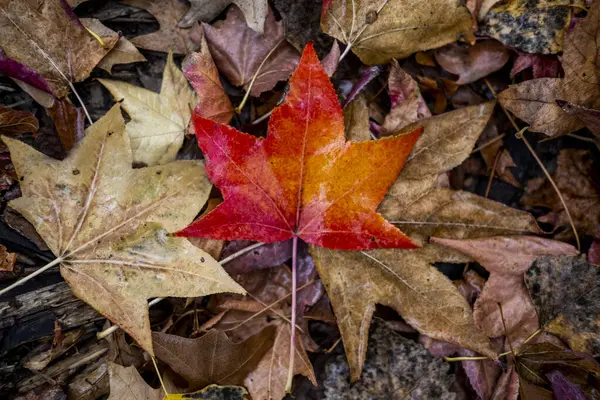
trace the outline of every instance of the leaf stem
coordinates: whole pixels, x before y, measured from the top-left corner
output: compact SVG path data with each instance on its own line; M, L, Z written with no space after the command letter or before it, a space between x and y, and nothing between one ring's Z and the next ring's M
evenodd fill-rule
M169 397L169 394L166 388L159 370L158 366L156 362L155 357L151 356L152 361L159 380L162 388L165 394L165 396Z
M29 275L0 290L0 296L21 285L41 274L65 260L59 257L47 264L37 270Z
M293 239L292 258L292 300L291 321L290 352L287 381L286 386L286 393L291 393L292 385L294 374L295 349L296 329L296 316L297 298L296 294L297 288L297 258L298 236L294 235Z

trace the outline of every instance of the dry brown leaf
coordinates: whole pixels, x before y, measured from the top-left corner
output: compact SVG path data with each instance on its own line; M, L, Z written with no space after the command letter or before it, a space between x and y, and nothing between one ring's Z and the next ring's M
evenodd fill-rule
M579 253L574 247L566 243L530 236L515 236L509 237L497 236L480 239L459 240L432 238L432 241L462 252L479 263L490 272L490 276L474 306L474 316L477 326L489 337L499 337L507 334L513 346L517 346L529 337L539 326L537 315L523 279L525 273L535 258L546 255L575 255ZM504 316L504 324L501 316L498 303L502 305Z
M104 39L104 46L85 30L71 10L61 4L61 0L3 0L0 4L0 46L10 58L31 68L44 77L49 89L56 97L61 98L69 94L69 82L78 82L87 78L92 70L117 42L118 38L117 34Z
M455 41L461 37L470 41L474 40L471 30L473 23L469 10L457 0L431 0L426 2L415 0L335 0L322 11L321 24L324 31L341 42L351 46L352 50L366 65L384 64L394 58L405 58L418 51L436 48Z
M498 98L502 105L524 121L530 124L529 130L536 132L541 132L551 136L567 134L583 128L584 124L577 118L564 112L557 104L555 100L562 100L572 103L592 108L600 108L600 82L598 78L599 69L596 61L600 54L600 2L594 2L587 16L581 21L566 35L562 65L565 72L564 78L546 78L530 80L512 86L499 94Z
M167 235L188 225L200 210L209 194L211 186L206 178L203 165L197 161L179 161L151 168L132 169L131 151L120 109L117 105L88 129L86 136L64 161L58 161L47 157L22 142L4 137L20 181L23 196L8 203L29 220L61 263L61 274L76 295L124 329L149 353L153 355L147 299L166 296L195 297L223 291L244 292L213 258L184 239Z
M431 117L431 113L420 92L418 85L414 79L400 67L397 61L394 58L391 63L388 81L389 93L391 104L391 108L390 112L386 117L381 129L380 136L386 136L393 135L402 128L410 124L422 119Z
M579 234L594 236L600 224L600 181L595 168L593 159L588 150L568 149L562 149L558 156L558 167L552 176L568 207ZM528 207L548 207L553 211L539 219L541 221L550 223L557 227L570 227L570 222L562 203L549 182L543 178L529 181L525 194L521 199L521 203ZM571 229L558 233L557 238L562 239L571 238L573 233Z
M459 76L459 79L454 83L458 85L463 85L471 83L483 78L500 69L507 63L510 58L510 53L507 48L499 42L494 40L478 41L475 45L467 48L453 44L434 51L436 60L446 71Z
M12 272L14 268L16 261L16 253L12 253L8 252L8 250L4 245L0 245L0 271Z
M227 18L214 24L214 26L203 24L206 39L213 58L220 72L235 86L243 86L247 91L254 76L258 72L251 89L251 95L256 96L265 91L272 89L278 81L287 80L299 61L299 55L296 49L285 40L283 23L276 21L272 11L268 13L263 34L256 33L246 25L242 12L236 7L231 7L227 14Z
M133 366L125 367L119 365L111 362L108 369L110 380L110 395L108 400L163 400L165 394L162 388L154 389L148 385Z
M256 32L263 33L265 20L268 12L268 4L267 0L190 0L191 6L189 10L183 17L178 26L184 28L191 28L197 21L206 22L210 22L221 14L229 4L235 4L241 9L244 14L247 25Z
M84 135L84 114L82 110L75 107L66 99L55 99L53 106L46 109L53 122L57 133L64 150L68 151L72 149L74 145L82 139Z
M118 40L114 47L100 61L97 66L109 73L111 72L113 65L147 61L146 59L132 43L123 36L119 36ZM111 29L102 24L99 19L91 18L82 18L81 21L85 27L89 29L99 36L104 40L107 38L111 38L118 34Z
M344 128L346 139L355 142L370 140L371 138L369 123L369 111L366 98L364 93L360 93L349 105L345 107L343 111L344 118Z
M496 3L500 2L500 0L467 0L466 3L467 8L470 10L474 18L478 20L482 20L486 16L489 11Z
M166 363L176 372L182 376L195 388L200 388L212 383L219 384L241 384L249 373L256 368L265 353L273 346L275 327L267 327L260 332L239 343L233 343L224 332L214 329L197 339L189 339L179 336L156 332L152 334L157 357Z
M220 80L219 73L215 65L204 36L202 38L200 51L191 53L182 61L182 69L183 73L196 92L200 101L195 109L195 113L205 118L211 119L217 122L226 124L230 122L235 113L231 102L224 90ZM194 125L190 124L190 129Z
M159 1L149 0L124 0L123 3L134 7L142 8L146 10L150 13L158 20L160 27L158 31L135 37L130 40L136 47L156 51L167 52L172 51L177 54L186 54L197 49L200 43L202 33L198 24L193 24L189 29L185 29L178 27L178 23L190 8L187 2L179 0L163 0Z
M340 49L338 42L335 39L330 52L320 61L324 69L329 77L332 77L336 71L338 66L341 54Z
M35 133L39 128L39 124L37 119L33 114L29 112L16 110L0 105L0 135L8 135L15 136L27 133Z

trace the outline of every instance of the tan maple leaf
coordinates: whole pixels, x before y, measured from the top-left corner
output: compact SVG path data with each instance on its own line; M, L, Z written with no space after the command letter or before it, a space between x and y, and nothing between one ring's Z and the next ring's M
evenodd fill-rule
M98 79L111 93L116 101L120 102L131 118L127 124L126 129L131 141L134 162L143 163L149 166L168 163L174 160L182 144L187 127L191 117L191 111L199 101L197 95L190 87L186 78L173 61L173 54L169 53L163 75L161 89L159 94L143 88L123 82L104 79Z
M22 196L9 202L9 206L21 213L35 228L57 258L52 264L60 264L61 275L71 286L73 293L124 329L149 353L153 354L147 299L167 296L194 297L227 291L243 293L243 289L233 281L213 258L184 239L171 236L167 233L180 230L192 221L206 201L211 188L200 161L179 161L161 166L133 169L130 145L119 106L115 106L108 113L89 128L85 137L63 162L52 159L17 140L3 137L20 180Z

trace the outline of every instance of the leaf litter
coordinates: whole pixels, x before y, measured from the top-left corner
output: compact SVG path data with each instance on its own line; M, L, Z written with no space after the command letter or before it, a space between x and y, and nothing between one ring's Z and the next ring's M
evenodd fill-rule
M11 290L44 291L58 269L72 292L116 325L94 323L61 308L83 302L43 300L24 316L8 314L22 329L1 328L3 364L0 374L0 393L11 398L57 398L61 396L157 399L283 399L288 393L300 399L410 398L594 398L598 396L596 270L600 224L595 208L598 199L597 58L598 3L592 2L466 1L405 2L317 1L165 1L126 0L126 4L54 0L18 2L0 1L0 23L7 33L0 41L0 90L6 95L0 110L0 130L7 147L0 150L0 186L7 234L2 237L1 293L10 314L28 307L11 301ZM538 161L519 142L525 129L543 132L554 140L526 142ZM43 326L50 304L56 317Z

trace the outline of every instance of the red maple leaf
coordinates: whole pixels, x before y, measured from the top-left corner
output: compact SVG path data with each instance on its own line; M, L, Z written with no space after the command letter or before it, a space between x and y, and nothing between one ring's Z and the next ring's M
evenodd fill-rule
M226 240L243 239L264 242L275 242L297 237L311 244L333 249L354 250L378 248L412 248L416 247L408 237L375 211L396 178L422 129L403 135L377 140L355 143L345 141L343 114L335 91L311 44L307 44L297 69L290 79L290 90L283 104L274 110L270 119L266 139L254 137L222 124L194 115L194 121L198 143L205 155L208 177L222 192L225 201L215 209L177 234L183 236L209 237Z

